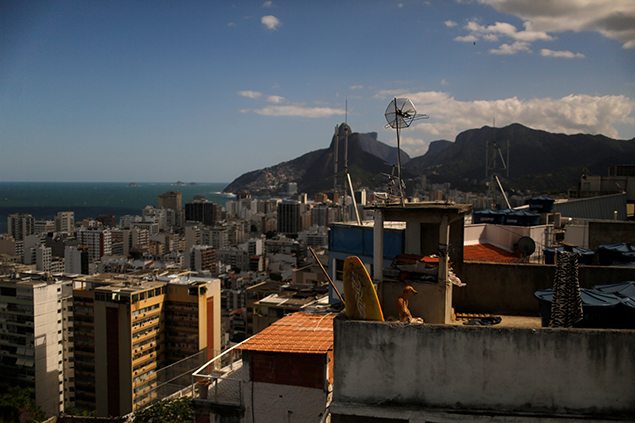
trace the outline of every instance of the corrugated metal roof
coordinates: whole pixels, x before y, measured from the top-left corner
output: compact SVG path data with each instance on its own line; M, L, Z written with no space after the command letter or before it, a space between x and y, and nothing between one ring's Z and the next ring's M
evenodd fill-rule
M553 208L553 212L559 212L562 216L583 219L603 219L612 220L616 218L620 220L626 220L626 193L615 194L584 198L564 200L556 200ZM613 214L617 210L617 217Z

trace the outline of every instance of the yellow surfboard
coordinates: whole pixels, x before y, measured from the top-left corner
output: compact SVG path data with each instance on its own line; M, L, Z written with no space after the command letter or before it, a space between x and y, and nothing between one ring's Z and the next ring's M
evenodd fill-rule
M385 321L383 315L376 291L371 278L366 268L360 259L355 256L348 256L344 262L344 283L345 313L348 318L360 320Z

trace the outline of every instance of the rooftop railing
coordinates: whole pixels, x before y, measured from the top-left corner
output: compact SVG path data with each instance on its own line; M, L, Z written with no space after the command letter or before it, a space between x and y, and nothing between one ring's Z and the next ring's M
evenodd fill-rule
M195 371L192 375L192 397L211 402L219 405L242 406L242 397L243 379L240 374L242 367L242 350L238 349L242 342L225 351L208 362ZM195 386L198 392L193 391Z

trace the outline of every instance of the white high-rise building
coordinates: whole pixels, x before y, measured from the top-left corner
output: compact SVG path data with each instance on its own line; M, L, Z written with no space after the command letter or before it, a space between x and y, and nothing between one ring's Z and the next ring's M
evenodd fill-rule
M74 234L75 230L74 225L74 211L62 211L58 212L55 218L55 230L58 232L62 232L70 234Z
M88 251L89 261L93 262L100 259L103 255L112 255L112 242L110 230L90 229L82 229L77 232L77 239L80 246L84 246Z
M78 248L75 246L66 246L64 253L64 272L68 274L84 274L88 273L88 259L87 252Z
M22 240L23 262L25 264L36 264L36 248L42 244L42 240L40 235L28 235Z
M9 215L7 219L7 223L8 233L17 241L22 241L25 237L34 233L34 219L32 215L19 213L15 213Z
M55 221L49 220L38 220L34 221L34 234L39 234L53 232L56 230Z
M189 225L189 224L185 226L185 250L190 251L193 246L202 244L202 240L201 227L197 225Z
M35 249L36 257L36 268L38 271L51 272L52 253L52 249L42 244Z
M38 275L33 275L32 279L26 279L23 274L20 279L0 278L0 340L0 372L4 382L11 386L26 386L34 389L36 403L47 416L57 416L74 400L73 377L72 369L67 365L73 362L69 317L67 312L72 302L72 286L70 282L48 280Z

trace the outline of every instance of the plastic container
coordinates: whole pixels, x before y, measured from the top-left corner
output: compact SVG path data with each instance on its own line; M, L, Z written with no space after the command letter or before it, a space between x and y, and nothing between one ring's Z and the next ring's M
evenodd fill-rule
M546 196L540 196L531 198L527 202L530 210L540 213L550 213L553 209L554 199Z
M572 247L572 251L578 255L578 260L580 264L589 265L593 264L593 262L595 255L595 251L591 250L580 247ZM566 249L563 247L544 247L543 250L543 254L545 258L545 264L555 264L555 255L556 251L563 251Z
M621 321L620 311L617 306L621 304L621 300L617 295L602 292L598 290L592 289L581 288L580 293L582 301L583 311L583 319L575 325L575 327L594 328L615 328L620 327ZM543 327L548 326L551 318L551 305L553 301L553 289L537 290L534 295L538 299Z

